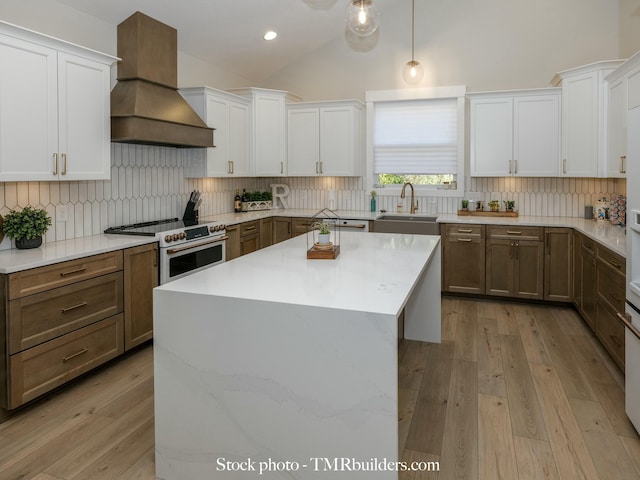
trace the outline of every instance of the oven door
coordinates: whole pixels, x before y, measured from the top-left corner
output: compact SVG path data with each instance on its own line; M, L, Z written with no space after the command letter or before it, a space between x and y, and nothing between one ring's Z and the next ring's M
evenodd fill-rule
M209 238L173 247L165 247L160 249L160 283L163 284L220 263L224 262L226 253L225 242L228 237L226 235L215 238Z

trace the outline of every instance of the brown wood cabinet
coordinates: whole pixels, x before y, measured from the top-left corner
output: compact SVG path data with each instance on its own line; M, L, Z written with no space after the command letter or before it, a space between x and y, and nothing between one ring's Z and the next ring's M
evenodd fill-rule
M626 279L626 264L624 258L603 246L597 245L596 274L595 329L596 334L619 367L624 371L625 349L625 328L623 324L617 317L617 313L624 314Z
M298 236L304 234L305 234L309 231L312 222L307 218L297 218L295 217L291 219L292 229L291 227L292 233L292 237Z
M487 227L486 252L486 293L490 295L537 299L543 299L544 245L542 227L508 227L491 225Z
M581 259L582 239L583 235L576 231L573 232L573 246L572 257L573 261L572 282L572 300L576 308L580 311L582 307L582 263Z
M544 299L550 301L572 302L572 258L573 236L571 228L550 228L548 227L544 229L545 235L545 253L544 276Z
M251 221L240 224L240 255L244 255L259 250L259 221Z
M123 330L124 326L123 250L111 252L1 276L0 341L0 408L13 409L121 354L124 350Z
M226 226L226 231L227 239L225 245L226 252L225 256L225 260L229 261L240 256L241 255L240 244L240 228L239 224L236 225Z
M273 217L273 242L274 244L291 238L291 217Z
M158 243L151 244L125 249L123 256L124 264L123 268L124 276L124 350L128 350L152 338L153 334L153 290L159 283L158 254Z
M273 244L273 216L268 218L264 218L259 221L259 248L264 248L269 246Z
M485 225L448 224L443 226L443 236L442 240L443 254L443 291L451 292L481 294L485 294Z
M583 317L592 329L595 328L596 310L596 242L584 236L583 235L581 249L581 281L582 285L581 296L581 306L579 310Z

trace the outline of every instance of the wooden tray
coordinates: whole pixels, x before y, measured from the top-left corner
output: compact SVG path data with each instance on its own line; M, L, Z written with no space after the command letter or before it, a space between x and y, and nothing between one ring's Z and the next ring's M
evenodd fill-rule
M312 246L307 252L307 259L335 259L339 255L340 249L340 245L335 245L330 249L317 249Z
M498 212L490 211L474 211L458 210L457 213L458 216L482 216L505 217L517 217L519 216L518 212L504 211L496 211Z

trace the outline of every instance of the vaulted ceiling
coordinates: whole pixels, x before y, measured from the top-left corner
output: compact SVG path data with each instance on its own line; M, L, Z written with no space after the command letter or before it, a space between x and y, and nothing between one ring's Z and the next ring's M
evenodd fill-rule
M345 35L345 10L349 0L116 0L57 0L62 3L114 25L118 24L137 10L178 29L178 49L217 67L256 82L268 77L290 63L316 50L332 40ZM400 4L410 10L410 3L399 0L373 0L382 17L389 11ZM264 32L270 29L278 31L277 40L268 42L263 39Z

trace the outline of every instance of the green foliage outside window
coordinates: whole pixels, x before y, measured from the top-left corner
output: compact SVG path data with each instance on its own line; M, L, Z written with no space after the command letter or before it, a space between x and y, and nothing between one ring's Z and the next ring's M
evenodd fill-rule
M408 175L386 174L379 174L377 183L381 185L401 185L407 182L410 182L415 185L441 185L445 182L450 182L454 181L454 176L450 174L440 175Z

